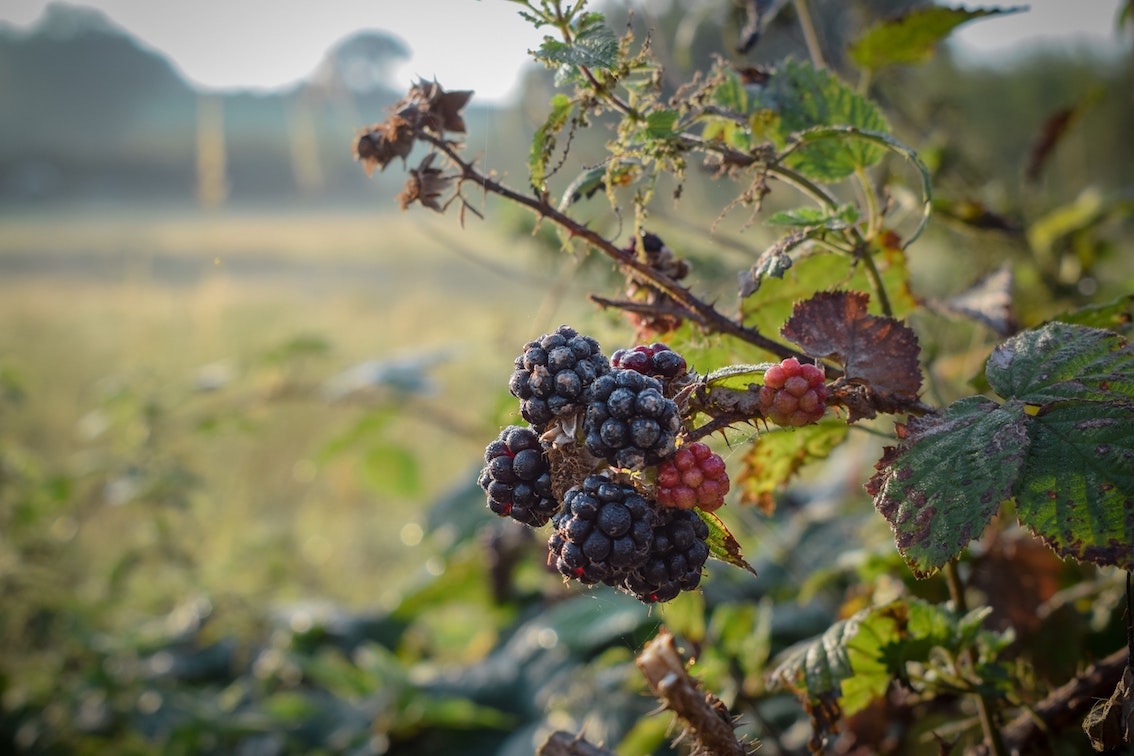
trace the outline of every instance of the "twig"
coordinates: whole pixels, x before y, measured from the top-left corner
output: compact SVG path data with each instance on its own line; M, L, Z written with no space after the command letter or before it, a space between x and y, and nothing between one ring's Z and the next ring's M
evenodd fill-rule
M731 336L760 348L782 359L790 357L806 359L805 355L765 336L757 330L743 325L724 315L712 305L698 298L672 278L620 248L595 231L579 223L542 199L519 193L479 173L472 164L462 158L449 142L419 128L415 133L416 138L426 142L445 154L460 171L460 178L478 185L485 191L495 194L528 208L541 217L549 219L567 231L570 236L581 239L625 268L632 270L643 279L667 294L697 317L700 323L707 328Z
M726 706L713 693L702 691L698 681L687 673L684 661L676 648L672 634L663 628L656 638L649 642L637 658L637 662L655 696L682 720L698 743L699 751L717 756L747 756L751 749L736 738L733 719Z
M1018 716L1006 725L1001 732L1005 747L1009 753L1018 754L1042 751L1049 733L1079 726L1086 715L1097 701L1106 699L1114 690L1130 658L1128 650L1123 648L1106 657L1052 692L1030 710Z

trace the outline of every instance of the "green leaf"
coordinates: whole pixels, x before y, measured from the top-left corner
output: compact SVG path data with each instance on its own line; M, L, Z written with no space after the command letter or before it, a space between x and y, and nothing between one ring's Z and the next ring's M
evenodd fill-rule
M1089 306L1062 314L1052 320L1094 328L1106 329L1127 336L1134 332L1134 295L1125 295L1109 303Z
M647 115L646 122L646 136L651 139L662 139L671 136L674 132L674 127L678 118L678 111L661 109L652 111Z
M1134 350L1123 337L1110 331L1057 322L1052 322L1036 330L1026 331L1006 341L994 350L987 363L986 375L990 385L1000 396L1017 399L1035 405L1069 399L1077 399L1108 402L1119 401L1134 405Z
M714 514L702 511L698 508L694 510L706 524L709 530L707 541L711 556L727 563L740 567L757 576L756 570L745 560L739 544L725 526L723 522Z
M1021 523L1038 535L1061 556L1102 565L1111 565L1134 571L1134 405L1072 401L1054 404L1030 420L1032 447L1016 489L1017 516Z
M748 93L740 77L735 71L730 69L724 73L721 83L714 89L713 96L716 104L737 114L747 114L749 110L749 100Z
M859 215L857 208L849 204L845 204L836 209L804 207L791 210L778 212L769 217L765 222L770 225L779 225L809 228L821 227L832 230L843 230L851 227L857 222Z
M936 605L914 598L904 598L864 609L830 627L823 635L789 648L769 676L771 684L791 688L813 705L826 700L841 699L841 709L847 716L855 713L886 692L894 677L904 677L908 663L932 663L934 649L941 647L955 656L982 643L994 652L1004 647L1007 636L978 630L986 610L976 610L960 617L946 606Z
M775 429L759 434L743 457L744 465L736 480L741 490L742 503L758 505L764 512L771 513L775 507L774 492L781 488L807 464L813 461L826 458L846 437L849 431L848 423L840 420L826 419L815 424L795 429Z
M567 43L547 36L534 56L550 67L572 67L581 66L596 71L612 71L618 66L618 41L612 30L603 23L601 14L588 14L571 42Z
M1061 555L1098 564L1134 568L1134 369L1134 349L1120 336L1109 331L1053 322L1040 329L1019 334L995 349L985 368L989 384L1007 400L1002 406L985 397L970 397L954 403L939 415L911 420L899 434L901 442L898 448L888 448L867 488L894 531L899 550L918 576L930 574L955 556L986 527L1000 501L1014 496L1019 520Z
M808 63L789 60L770 79L761 97L762 103L780 114L779 137L785 144L795 135L816 127L829 126L850 126L864 131L889 134L889 125L874 104L847 86L828 71L817 69ZM786 159L785 164L817 181L832 182L846 178L857 169L876 164L884 154L884 148L849 135L842 139L827 139L796 147Z
M852 60L861 67L876 70L892 64L914 64L923 62L931 57L937 44L943 40L958 26L975 19L1021 11L1023 7L982 9L953 8L930 6L914 9L896 18L884 21L868 30L863 36L850 45L848 52Z
M1002 406L984 397L968 397L949 406L941 414L911 419L900 434L903 443L897 448L889 447L877 466L879 470L867 485L876 507L893 529L897 547L909 566L921 578L932 574L960 553L969 542L981 535L1002 502L1010 498L1030 442L1025 429L1026 418L1024 404L1015 402Z
M546 191L546 178L547 164L556 146L556 135L565 125L573 109L573 103L565 94L558 93L551 99L551 111L545 121L537 130L533 136L529 158L529 169L531 184L540 193Z

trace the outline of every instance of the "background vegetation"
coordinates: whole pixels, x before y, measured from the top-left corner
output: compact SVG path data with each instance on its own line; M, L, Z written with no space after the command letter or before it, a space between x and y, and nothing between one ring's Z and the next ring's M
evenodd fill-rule
M619 278L598 258L568 264L553 236L515 209L484 201L485 222L385 213L398 180L367 181L346 150L351 136L403 92L386 82L316 123L322 182L306 181L283 127L300 95L225 103L229 159L225 203L204 213L180 203L198 197L196 96L168 72L114 85L128 107L95 108L93 83L74 74L135 50L114 31L96 27L70 41L0 38L0 65L22 106L5 108L0 256L0 517L0 739L15 753L232 753L529 753L555 729L581 734L622 754L679 752L669 714L656 714L634 657L663 624L678 634L700 680L740 717L740 731L773 752L803 753L813 729L794 694L770 689L768 673L786 649L891 594L939 603L949 596L943 578L915 581L861 485L883 441L867 434L775 495L774 514L732 502L723 515L760 578L714 561L699 593L651 610L625 595L567 587L543 568L542 543L490 515L474 482L484 444L516 416L504 382L522 342L565 321L596 336L608 351L633 344L633 329L616 313L596 310L585 295L616 292ZM947 298L1006 261L1016 264L1015 315L1025 327L1084 304L1116 301L1131 289L1131 61L1047 55L1004 70L970 69L941 49L928 63L880 71L871 90L902 140L916 148L934 174L934 223L910 256L911 288L924 298ZM996 528L962 563L972 594L993 608L982 628L1012 643L994 670L1015 681L1009 704L1031 704L1126 643L1121 574L1060 560L1027 535ZM798 18L788 5L746 57L732 53L744 13L725 3L649 5L633 22L649 28L673 86L721 53L752 64L808 57ZM775 239L773 232L736 214L711 227L727 190L692 171L683 199L656 212L650 224L694 264L702 294L735 297L735 273ZM934 736L972 746L981 739L974 710L951 705L917 711L891 695L860 712L833 751L938 750ZM515 110L471 115L468 139L484 149L515 188L526 187L527 142L546 116L553 76L533 73ZM933 400L945 403L967 393L997 337L982 327L922 314L913 322L934 353ZM815 4L824 55L838 71L848 42L901 4ZM582 131L556 181L569 182L611 136ZM1088 742L1074 723L1043 747L1085 753ZM92 151L51 130L82 114ZM731 469L754 431L729 438ZM588 222L613 237L617 222L597 210Z

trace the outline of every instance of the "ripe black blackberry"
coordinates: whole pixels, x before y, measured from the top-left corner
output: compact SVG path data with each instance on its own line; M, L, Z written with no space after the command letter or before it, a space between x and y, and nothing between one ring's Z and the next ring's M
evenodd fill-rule
M627 575L622 587L644 603L666 602L673 599L683 590L694 590L700 583L702 569L709 555L707 525L694 511L685 509L662 509L655 515L657 522L653 531L653 545L649 555L642 565Z
M534 427L542 430L557 417L571 414L584 406L584 392L597 378L610 372L609 362L593 338L579 334L575 329L562 325L554 332L527 343L514 363L514 371L509 383L509 391L520 400L521 415Z
M585 443L589 452L606 460L616 467L639 470L659 462L674 452L676 436L680 428L680 418L678 408L674 401L664 396L662 384L655 379L632 370L615 369L593 382L587 393L588 404L584 424Z
M527 525L538 527L548 522L560 506L553 494L550 468L538 437L532 429L519 426L508 426L485 450L485 466L480 473L478 484L486 491L488 507L499 516L507 516Z
M617 586L630 571L640 566L651 552L655 520L655 506L631 485L618 483L603 475L591 475L584 479L583 483L569 490L564 497L564 508L552 519L555 529L549 539L548 563L566 577L588 584L602 582Z
M668 380L677 378L687 373L687 365L684 358L664 343L656 342L649 345L641 345L628 349L619 349L612 354L610 360L612 367L633 370L643 374Z

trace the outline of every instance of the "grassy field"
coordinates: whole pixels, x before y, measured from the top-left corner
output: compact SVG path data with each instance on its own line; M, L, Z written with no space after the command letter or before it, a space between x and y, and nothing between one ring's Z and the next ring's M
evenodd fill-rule
M58 541L80 583L70 588L94 601L111 601L140 618L162 612L198 593L239 606L326 598L358 608L393 602L399 586L428 564L418 527L426 503L472 476L485 443L497 433L491 409L499 405L512 358L523 341L559 323L596 315L578 291L558 301L546 301L558 263L523 239L505 239L482 226L463 231L448 219L410 215L113 213L4 218L0 225L0 363L13 399L3 406L6 444L35 459L42 475L64 481L68 493L39 529ZM329 379L367 360L429 364L426 391L401 392L385 384L332 399L327 393Z

